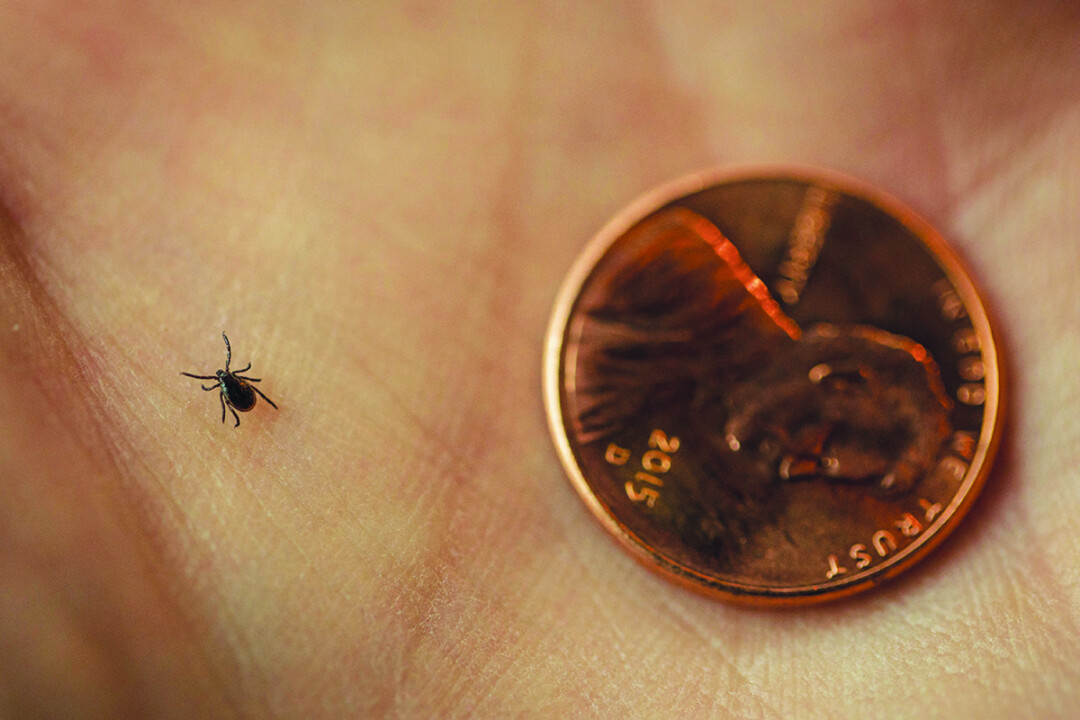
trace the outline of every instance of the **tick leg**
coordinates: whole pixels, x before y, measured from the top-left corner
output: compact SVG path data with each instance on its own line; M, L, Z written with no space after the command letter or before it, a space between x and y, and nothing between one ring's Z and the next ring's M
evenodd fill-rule
M183 372L179 374L186 376L197 379L208 379L213 380L217 379L217 376L201 376Z
M239 417L235 410L230 406L229 405L229 410L231 411L234 416L235 420L235 424L234 427L238 427L240 423Z
M276 409L279 407L264 394L261 391L254 387L250 388L253 390L268 403Z
M206 386L201 386L201 388L205 391L211 391L216 389L220 389L220 384L214 384L216 385Z
M225 419L225 399L224 401L225 394L223 390L222 390L219 396L219 399L221 403L222 411L222 422L224 425Z
M244 376L234 373L234 376L238 377L241 379L251 382L261 382L261 379L248 377L249 376Z
M224 341L226 345L227 353L227 359L225 367L226 372L230 371L229 370L229 364L231 360L231 347L227 336L223 330L222 334Z
M251 363L249 363L246 367L239 370L233 372L232 374L236 375L240 373L248 371L251 367Z

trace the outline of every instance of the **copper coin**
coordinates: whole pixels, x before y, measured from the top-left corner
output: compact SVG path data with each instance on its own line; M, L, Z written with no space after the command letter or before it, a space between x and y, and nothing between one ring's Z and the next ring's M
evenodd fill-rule
M967 272L936 230L899 202L852 179L820 171L762 170L700 174L675 182L637 201L607 225L588 246L570 272L557 301L545 348L545 399L554 439L571 482L603 525L639 559L670 578L727 598L762 603L798 603L843 596L872 586L908 567L944 538L965 515L984 482L999 440L1003 416L999 359L990 319Z

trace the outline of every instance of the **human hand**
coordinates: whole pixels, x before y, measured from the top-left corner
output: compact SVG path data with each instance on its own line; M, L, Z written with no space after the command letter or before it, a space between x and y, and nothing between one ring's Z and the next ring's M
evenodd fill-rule
M1077 502L1074 442L1080 385L1070 371L1075 325L1078 155L1076 13L1047 4L961 8L882 3L864 6L661 3L616 6L351 4L257 7L234 4L41 4L0 6L0 240L0 707L14 717L896 717L1063 716L1077 694L1077 548L1070 531ZM664 180L711 164L786 162L830 166L864 178L909 202L956 243L998 314L1010 365L1012 425L986 492L956 536L895 585L843 603L779 613L728 606L671 586L636 565L597 527L565 481L548 439L539 394L540 340L560 278L588 237L628 200ZM218 423L218 399L178 372L209 374L222 365L221 329L280 410L259 403L237 429Z

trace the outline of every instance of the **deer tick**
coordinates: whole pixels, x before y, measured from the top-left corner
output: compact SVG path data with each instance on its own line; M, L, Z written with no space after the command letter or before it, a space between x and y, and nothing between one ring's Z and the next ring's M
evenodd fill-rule
M222 422L225 422L225 410L227 405L236 420L234 427L238 427L240 423L237 412L249 412L256 404L256 393L277 410L277 405L259 390L251 384L262 381L257 378L247 377L239 374L250 370L251 364L238 371L230 371L231 349L227 335L222 331L227 353L225 368L217 370L214 376L202 376L184 372L179 373L196 379L217 381L213 384L200 386L206 391L219 390L222 409Z

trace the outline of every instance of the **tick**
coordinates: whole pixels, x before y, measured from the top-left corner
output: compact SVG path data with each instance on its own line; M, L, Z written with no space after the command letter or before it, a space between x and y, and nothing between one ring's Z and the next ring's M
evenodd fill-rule
M236 420L234 427L238 427L240 423L237 412L249 412L256 404L256 394L277 410L277 405L259 390L251 384L261 382L258 378L247 377L240 374L250 370L251 364L238 371L230 371L231 349L227 335L222 331L227 353L225 368L217 370L214 376L202 376L184 372L179 373L196 379L217 381L213 384L200 386L206 391L219 390L222 409L222 422L225 422L225 410L227 405Z

